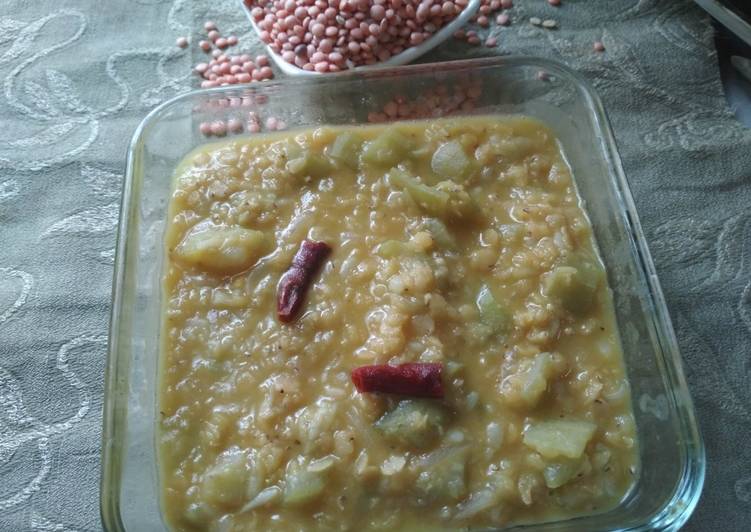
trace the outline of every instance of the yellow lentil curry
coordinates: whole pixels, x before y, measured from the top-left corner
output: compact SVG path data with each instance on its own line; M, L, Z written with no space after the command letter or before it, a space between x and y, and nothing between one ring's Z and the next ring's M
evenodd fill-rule
M160 379L158 440L163 511L169 528L186 531L451 530L551 520L603 511L617 504L633 484L637 466L635 425L607 278L594 248L591 228L555 136L542 123L521 116L487 116L357 127L329 127L226 140L192 152L176 172L166 235L165 304Z

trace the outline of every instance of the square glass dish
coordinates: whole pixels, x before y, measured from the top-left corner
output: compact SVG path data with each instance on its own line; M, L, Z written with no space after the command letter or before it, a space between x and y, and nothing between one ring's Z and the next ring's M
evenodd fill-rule
M289 129L326 124L360 124L398 95L408 99L438 86L472 85L481 89L473 110L461 111L474 114L522 114L541 120L554 130L570 165L590 220L613 294L638 431L641 468L634 487L614 510L585 517L533 526L515 526L512 530L677 530L687 520L699 499L705 472L704 451L667 310L602 104L587 82L560 64L536 58L515 57L454 62L374 70L360 76L341 74L198 91L175 98L152 111L139 126L130 145L119 230L113 295L104 415L101 511L105 530L113 531L167 530L161 517L156 452L158 366L162 304L163 238L173 173L185 154L208 140L198 130L199 123L252 112L284 122Z

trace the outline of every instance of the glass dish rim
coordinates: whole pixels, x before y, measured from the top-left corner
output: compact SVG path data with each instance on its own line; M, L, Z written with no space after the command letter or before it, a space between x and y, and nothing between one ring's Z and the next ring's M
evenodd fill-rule
M619 154L612 129L600 97L585 78L565 65L553 60L532 56L517 55L376 68L356 73L345 72L316 76L287 77L264 83L262 87L282 87L285 91L297 85L321 85L350 81L366 81L371 78L386 78L432 72L450 72L492 67L503 68L517 67L536 68L549 74L565 77L577 88L584 100L615 186L615 193L623 210L625 227L638 275L647 289L649 315L657 346L670 409L676 413L679 433L683 436L678 442L682 465L682 473L669 500L645 522L620 530L678 530L690 517L699 501L706 474L705 448L686 380L681 356L667 307ZM100 489L100 517L105 531L126 531L122 520L119 488L122 475L122 457L126 431L120 418L126 414L117 396L118 382L125 370L119 354L119 320L123 307L123 292L129 244L128 238L131 214L138 204L133 194L134 173L140 145L147 130L164 112L186 100L236 92L249 86L228 86L190 91L167 100L149 112L135 129L127 150L125 176L121 200L114 265L107 357L104 379L104 397ZM527 526L519 525L518 530L529 530Z

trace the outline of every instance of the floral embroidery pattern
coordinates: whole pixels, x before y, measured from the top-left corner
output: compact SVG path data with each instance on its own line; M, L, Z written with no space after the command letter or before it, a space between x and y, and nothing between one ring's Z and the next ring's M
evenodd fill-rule
M102 374L106 349L106 324L125 151L129 137L148 109L191 88L190 65L204 56L199 52L174 47L176 36L199 37L195 30L207 17L241 37L240 51L261 51L236 0L137 0L129 3L67 2L8 0L0 9L0 258L0 479L0 530L69 531L98 529L97 486ZM736 122L726 105L716 69L712 27L693 3L656 0L606 0L567 3L555 12L542 1L519 0L512 13L512 26L491 28L500 45L495 49L448 41L426 59L454 59L511 53L544 56L567 63L596 85L611 116L627 172L673 317L708 448L724 458L709 473L729 479L706 491L695 518L697 530L709 529L717 516L701 508L724 508L727 522L743 527L739 518L751 502L750 451L723 438L727 427L737 427L738 434L751 430L751 364L747 347L751 341L751 219L748 213L751 164L751 133ZM58 499L65 497L72 479L88 494L82 511L56 511ZM661 419L665 414L666 398L643 395L635 406ZM527 20L554 12L560 28L552 32L532 26ZM605 53L592 52L595 39L604 42Z

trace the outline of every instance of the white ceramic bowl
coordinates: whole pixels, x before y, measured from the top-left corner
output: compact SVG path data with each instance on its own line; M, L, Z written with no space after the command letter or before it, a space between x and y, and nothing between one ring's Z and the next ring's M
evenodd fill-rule
M457 17L434 34L428 39L419 45L410 47L385 61L357 67L353 71L365 71L373 67L404 65L413 61L425 54L452 36L454 32L460 29L477 11L480 5L480 0L470 0L467 6ZM313 71L306 71L283 60L281 56L275 52L266 44L267 53L279 68L286 74L293 76L319 75L320 73ZM238 0L242 7L255 31L261 33L243 0Z

